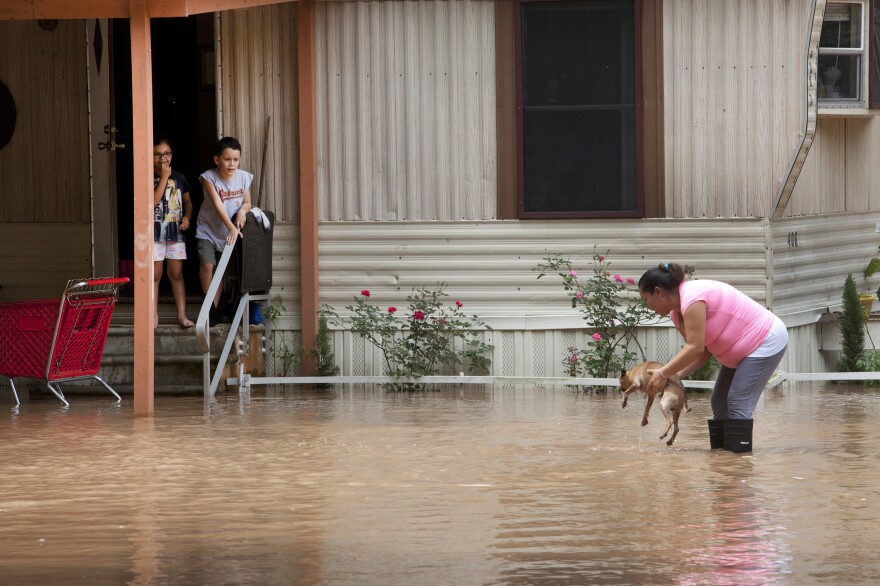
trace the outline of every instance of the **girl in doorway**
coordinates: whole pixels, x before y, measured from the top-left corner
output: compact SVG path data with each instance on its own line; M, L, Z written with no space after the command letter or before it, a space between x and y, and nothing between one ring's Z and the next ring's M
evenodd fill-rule
M163 266L167 263L167 270L176 307L178 323L183 328L189 328L195 324L186 316L186 297L183 276L183 264L187 257L183 231L189 227L192 210L190 195L190 187L185 177L170 166L173 153L170 140L166 137L159 137L154 142L153 153L154 175L154 279L155 320L154 327L158 326L158 296L159 284L163 274Z

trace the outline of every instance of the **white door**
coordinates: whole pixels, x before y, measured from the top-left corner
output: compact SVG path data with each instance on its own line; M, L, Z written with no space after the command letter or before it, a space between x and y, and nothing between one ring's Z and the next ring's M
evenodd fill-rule
M116 144L113 111L112 66L110 60L111 50L109 23L107 19L94 19L87 22L88 79L89 83L89 146L91 169L93 270L96 277L114 276L118 274L117 232L116 227L116 195L115 150L125 146Z

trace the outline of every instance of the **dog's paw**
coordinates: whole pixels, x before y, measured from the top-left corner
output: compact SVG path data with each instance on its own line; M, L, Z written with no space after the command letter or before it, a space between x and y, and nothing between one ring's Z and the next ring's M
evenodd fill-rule
M627 404L627 402L625 399L621 404L622 408L626 408Z
M641 426L646 426L648 424L648 420L647 419L643 419L641 423Z
M671 446L673 444L674 440L675 439L671 439L666 442L666 443L667 446Z

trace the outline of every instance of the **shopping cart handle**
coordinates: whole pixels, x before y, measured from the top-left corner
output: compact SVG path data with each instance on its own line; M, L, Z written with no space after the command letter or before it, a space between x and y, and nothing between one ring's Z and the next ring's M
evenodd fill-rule
M92 279L87 281L84 285L91 286L107 285L118 284L124 284L129 282L129 278L125 277L121 277L117 278L106 278Z

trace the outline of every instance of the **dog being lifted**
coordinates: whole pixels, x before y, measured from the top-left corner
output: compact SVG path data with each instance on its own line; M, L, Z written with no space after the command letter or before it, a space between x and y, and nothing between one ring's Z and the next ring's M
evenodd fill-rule
M660 408L666 420L666 427L659 439L664 439L669 432L670 428L674 428L671 438L667 441L667 445L672 445L679 431L678 421L682 410L689 412L686 391L678 375L672 375L667 381L666 387L660 393ZM622 369L619 380L621 389L623 392L622 407L626 407L629 394L639 390L647 395L647 401L641 425L647 425L649 412L654 400L654 393L648 391L647 385L652 376L647 372L659 369L664 365L657 362L649 361L638 364L628 371Z

